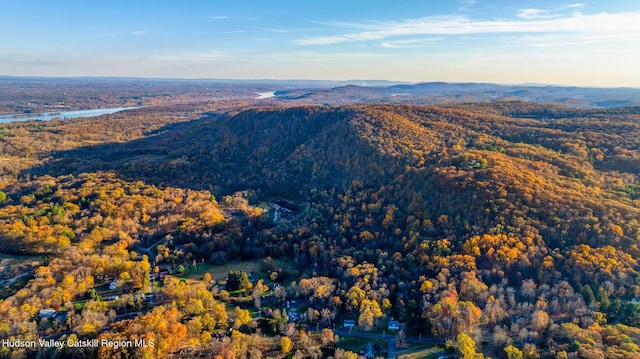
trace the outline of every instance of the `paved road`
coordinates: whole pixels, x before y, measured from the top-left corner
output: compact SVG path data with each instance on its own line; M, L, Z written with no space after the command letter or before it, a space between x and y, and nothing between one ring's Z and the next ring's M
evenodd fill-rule
M25 272L27 273L23 273L5 281L2 283L0 285L4 287L10 286L14 284L19 280L24 277L28 276L32 273L28 272Z
M150 261L154 261L154 257L155 258L152 252L151 253L151 248L152 248L157 245L166 240L166 235L163 235L156 241L148 247L145 248L140 246L137 249L144 252L148 255Z
M388 343L389 341L388 351L388 355L387 357L388 359L392 359L396 358L396 340L395 336L389 336Z

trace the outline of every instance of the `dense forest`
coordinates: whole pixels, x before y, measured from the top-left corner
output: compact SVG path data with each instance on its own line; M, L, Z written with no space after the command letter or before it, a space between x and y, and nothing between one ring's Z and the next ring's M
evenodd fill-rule
M261 107L203 103L151 107L97 118L44 122L33 121L0 125L0 282L0 340L93 339L128 342L143 340L154 345L48 350L48 357L193 357L356 358L359 348L350 345L345 323L352 321L357 332L391 336L389 348L375 349L375 357L406 350L426 338L443 346L431 352L466 358L640 358L640 108L583 109L516 101L431 106L375 105ZM31 357L37 349L0 347L0 356Z

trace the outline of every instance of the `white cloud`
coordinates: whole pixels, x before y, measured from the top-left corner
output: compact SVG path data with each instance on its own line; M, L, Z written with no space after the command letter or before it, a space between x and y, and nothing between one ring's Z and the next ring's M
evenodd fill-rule
M549 34L538 36L526 36L519 39L515 39L518 43L525 44L529 47L548 48L570 48L574 46L585 46L597 44L607 44L612 45L615 43L637 43L640 39L640 33L620 33L598 34L592 34L579 33L575 34L570 34L562 36L557 34ZM630 47L625 50L631 51L636 48Z
M438 37L434 38L423 38L403 40L386 41L381 43L381 47L392 48L415 48L435 45L437 42L443 39L442 37Z
M215 20L225 20L230 18L227 16L211 16L208 18Z
M522 33L568 33L607 34L621 36L626 36L640 34L640 12L632 12L611 14L607 13L584 15L580 13L549 18L532 17L536 11L528 11L529 19L524 18L509 20L498 19L486 20L475 20L465 16L434 16L396 22L360 23L327 23L339 27L361 30L337 35L310 37L294 40L296 45L328 45L340 43L372 41L404 36L435 35L507 34Z
M147 34L147 32L142 30L138 30L140 31L135 31L131 33L132 35L139 36L143 36L143 35Z
M457 9L459 10L457 11L471 11L471 9L476 3L477 5L477 0L459 0L457 1L463 5Z
M276 33L285 34L290 32L290 30L278 28L262 28L261 31L268 32Z
M551 11L532 8L525 9L520 9L517 14L517 17L530 20L533 19L547 19L561 17L561 15L557 14L554 15L549 12Z
M585 5L581 3L575 3L570 5L554 8L548 9L528 8L520 9L517 14L517 17L524 19L546 19L557 18L567 16L562 14L569 10L579 8Z

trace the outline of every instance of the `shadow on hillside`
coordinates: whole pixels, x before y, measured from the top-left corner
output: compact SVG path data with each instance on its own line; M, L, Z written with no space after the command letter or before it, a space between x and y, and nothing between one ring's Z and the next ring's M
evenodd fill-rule
M401 116L367 115L366 111L342 108L299 107L269 111L249 110L233 116L221 114L181 123L171 124L149 133L143 138L127 142L95 145L57 152L47 162L23 172L22 175L55 176L106 171L115 172L122 180L141 181L162 187L175 187L210 190L217 196L247 189L260 190L271 195L291 198L299 196L307 189L345 189L355 181L376 187L381 183L387 183L404 170L411 153L407 148L419 147L424 151L432 150L430 143L425 148L408 144L423 134L410 131L396 133L397 121L410 121Z
M202 157L207 154L200 153L204 147L200 146L189 146L189 144L205 141L211 141L214 136L214 123L224 118L224 115L214 115L190 121L170 124L149 132L142 138L126 142L110 143L81 147L70 150L54 152L49 160L44 163L25 170L20 173L20 177L49 175L55 176L105 171L115 172L120 178L130 181L142 181L162 187L171 186L195 189L215 189L214 184L201 175L196 178L196 174L202 171L201 165L208 160Z

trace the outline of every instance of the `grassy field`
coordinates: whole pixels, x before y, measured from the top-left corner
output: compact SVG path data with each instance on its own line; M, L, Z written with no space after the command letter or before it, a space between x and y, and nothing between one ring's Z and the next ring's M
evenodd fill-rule
M197 267L189 266L186 269L184 274L177 276L186 279L201 280L204 273L210 273L213 280L224 280L230 271L243 271L247 273L253 272L258 278L266 279L267 274L262 272L263 259L255 259L257 260L241 261L234 261L219 265L198 264ZM281 259L274 260L275 264L285 270L287 270L297 274L297 270L294 264L289 261Z
M404 351L400 354L398 356L399 359L436 359L444 353L444 349L440 347L415 346L414 348Z
M213 280L224 280L230 271L234 270L236 271L240 270L248 273L260 271L262 260L253 260L251 261L236 261L214 266L206 264L198 264L196 268L189 266L183 275L178 275L178 277L197 280L201 280L204 273L210 273Z
M377 346L382 349L379 350L386 352L388 347L388 341L380 339L370 339L353 337L341 336L337 345L337 346L346 350L358 353L366 348L367 344L371 342L374 346L378 345Z

